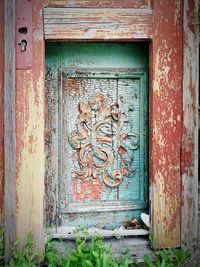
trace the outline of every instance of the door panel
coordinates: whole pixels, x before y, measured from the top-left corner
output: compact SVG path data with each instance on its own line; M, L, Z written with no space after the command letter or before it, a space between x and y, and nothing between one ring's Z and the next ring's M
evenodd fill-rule
M82 225L89 226L95 226L110 229L123 225L134 217L138 218L141 212L147 208L147 154L148 150L147 141L147 74L146 70L106 68L98 69L84 68L69 68L62 65L55 70L52 66L48 70L46 86L47 92L47 125L46 130L47 136L51 141L46 150L48 169L46 176L49 182L54 175L55 183L53 188L56 201L56 209L57 223L70 226ZM53 109L53 113L49 122L49 113ZM57 163L53 162L57 158Z

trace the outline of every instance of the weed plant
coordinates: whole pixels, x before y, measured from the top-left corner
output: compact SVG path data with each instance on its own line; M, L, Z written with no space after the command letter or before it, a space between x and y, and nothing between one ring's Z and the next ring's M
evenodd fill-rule
M0 266L3 265L4 257L4 228L2 227L0 227Z
M12 257L6 267L36 267L40 266L45 267L135 267L139 266L136 262L129 264L129 258L127 254L124 256L119 260L112 258L111 248L112 250L112 244L108 247L105 246L102 236L93 237L91 240L90 245L87 245L86 238L77 236L75 243L75 248L71 250L68 246L62 251L64 252L58 254L55 243L52 239L48 239L45 250L45 254L40 255L34 246L32 234L28 234L27 243L23 249L19 249L17 248L19 240L16 241L12 250ZM146 255L144 257L144 262L145 266L150 267L184 267L188 257L187 253L180 249L171 249L159 250L154 250L153 257L151 258ZM4 253L3 248L3 229L0 236L0 266L3 266Z

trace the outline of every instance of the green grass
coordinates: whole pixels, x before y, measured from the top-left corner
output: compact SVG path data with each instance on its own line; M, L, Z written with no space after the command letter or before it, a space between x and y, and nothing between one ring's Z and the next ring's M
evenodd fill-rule
M75 248L71 249L66 246L62 253L57 253L55 243L52 239L48 239L45 250L44 254L40 255L40 254L35 248L33 240L32 234L28 234L27 242L23 249L17 249L19 240L16 241L12 250L12 257L6 267L12 266L27 267L43 266L46 267L135 267L139 266L136 262L129 264L128 251L129 250L125 249L120 260L114 259L111 252L112 244L107 248L104 244L103 237L99 236L92 238L90 244L86 244L86 238L81 238L77 236L75 243ZM147 255L144 256L144 260L145 266L152 267L179 267L184 266L188 258L187 253L180 249L168 248L170 249L158 250L154 250L153 256L154 260L153 262ZM0 266L3 266L4 253L3 246L3 229L0 233Z

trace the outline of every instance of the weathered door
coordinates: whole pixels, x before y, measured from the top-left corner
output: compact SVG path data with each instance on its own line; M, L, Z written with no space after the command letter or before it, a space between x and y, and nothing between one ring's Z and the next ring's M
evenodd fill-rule
M147 48L144 44L94 43L69 43L65 44L48 44L46 48L46 197L47 219L48 223L56 223L60 225L77 226L77 225L94 226L110 229L124 225L134 217L138 218L141 212L147 209L148 197L147 177L148 173L147 161L148 157L148 96L147 75L148 57Z

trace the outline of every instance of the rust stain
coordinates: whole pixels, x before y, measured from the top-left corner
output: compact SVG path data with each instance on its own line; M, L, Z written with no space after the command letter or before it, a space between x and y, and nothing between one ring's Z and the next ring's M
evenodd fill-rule
M189 78L190 76L189 83L189 88L188 88L191 94L192 102L195 103L196 95L195 86L195 82L197 75L194 79L193 75L192 70L193 72L192 67L193 62L191 60L190 64L190 68L189 66L190 72ZM196 114L195 109L197 108L193 105L192 107L193 111L194 116ZM195 119L194 117L194 121L196 121Z
M193 168L194 154L193 156L194 147L193 136L188 133L186 128L184 125L183 130L183 139L182 144L183 142L182 151L182 157L181 170L181 174L187 174L187 176L192 177L193 177Z
M188 27L192 33L195 33L195 18L194 14L195 6L195 0L189 0L188 3L187 18L188 23Z

